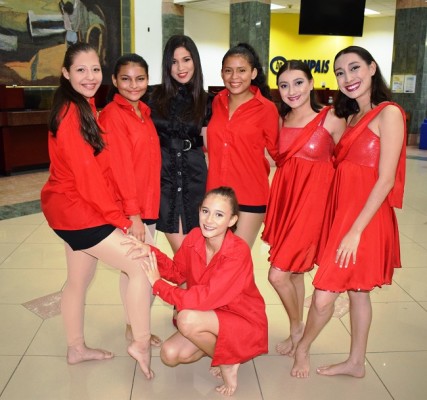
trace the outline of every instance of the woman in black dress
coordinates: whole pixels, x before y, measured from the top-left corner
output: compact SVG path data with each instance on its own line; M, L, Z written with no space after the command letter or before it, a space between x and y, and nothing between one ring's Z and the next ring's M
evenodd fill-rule
M163 53L162 68L162 83L151 88L146 100L152 111L151 116L157 130L160 140L162 158L160 211L156 229L165 233L174 253L178 250L186 234L193 228L199 225L198 220L198 209L205 193L207 170L205 155L203 151L203 139L201 135L202 127L206 126L209 114L208 108L208 95L203 88L203 77L199 54L196 46L192 39L184 35L174 35L167 42Z

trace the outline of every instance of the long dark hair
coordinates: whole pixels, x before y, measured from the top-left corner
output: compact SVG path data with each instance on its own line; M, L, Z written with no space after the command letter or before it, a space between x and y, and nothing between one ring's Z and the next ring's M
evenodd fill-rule
M94 115L89 103L86 98L75 90L68 79L61 74L59 85L54 95L51 110L48 121L48 129L55 138L59 127L60 123L68 111L71 103L75 104L77 108L80 120L80 131L85 141L92 146L95 155L102 151L105 145L101 135L102 131ZM63 66L68 72L73 64L75 57L82 52L87 52L96 51L90 44L79 42L68 47L64 57Z
M117 77L120 71L121 67L127 65L131 63L137 64L144 69L148 77L149 72L148 65L144 58L139 55L135 53L130 53L121 56L117 60L115 64L113 72L113 76L117 79ZM107 97L107 103L111 102L115 94L119 93L117 87L111 84Z
M205 194L199 208L201 208L203 203L205 199L211 195L219 195L225 198L229 201L231 208L231 216L239 216L239 207L236 195L234 191L231 187L223 186L212 189ZM237 228L237 222L229 228L233 233Z
M357 46L349 46L336 54L334 61L334 68L337 59L342 55L352 53L357 54L360 58L366 62L368 66L374 62L376 65L376 70L371 79L371 104L377 105L381 102L391 100L391 91L387 86L377 63L369 52L364 48ZM360 111L357 101L348 97L339 90L334 100L335 114L339 117L347 117Z
M257 76L252 80L251 84L257 86L260 90L261 94L265 97L270 100L272 99L269 86L268 87L266 76L262 67L259 57L257 53L253 47L247 43L238 43L237 45L229 49L224 56L222 60L222 67L227 58L233 56L240 56L245 58L253 70L255 67L257 70Z
M191 38L185 35L172 35L166 43L163 53L162 64L162 81L161 85L157 86L154 91L152 96L158 107L160 114L164 116L168 115L169 107L171 99L175 97L179 87L179 83L174 80L171 75L171 71L175 50L180 47L185 48L190 53L194 66L194 72L193 76L186 86L191 93L192 101L191 109L183 116L186 120L194 122L199 126L205 117L207 96L203 86L203 76L201 63L199 53L195 43Z
M279 69L277 73L276 83L279 87L279 78L282 73L286 71L298 70L303 72L306 77L309 81L313 81L313 77L310 69L307 64L300 60L293 59L291 60L287 60ZM316 94L313 88L310 93L310 104L312 109L317 113L322 109L322 105L319 103ZM283 118L293 109L282 100L280 110L280 114Z

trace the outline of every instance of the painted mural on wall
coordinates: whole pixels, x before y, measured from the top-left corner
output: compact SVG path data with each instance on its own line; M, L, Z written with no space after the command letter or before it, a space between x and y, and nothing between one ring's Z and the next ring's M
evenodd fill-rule
M1 0L0 5L0 84L24 86L48 86L57 85L63 59L67 46L77 41L84 41L93 45L98 51L104 71L104 80L109 83L113 64L121 53L121 0L72 0L68 1L60 0Z

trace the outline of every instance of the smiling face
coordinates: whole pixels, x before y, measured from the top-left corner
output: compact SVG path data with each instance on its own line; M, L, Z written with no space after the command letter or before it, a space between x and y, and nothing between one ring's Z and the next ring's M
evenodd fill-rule
M238 217L232 214L232 206L230 200L224 196L217 194L209 194L204 200L199 212L199 223L203 236L208 239L223 239L229 227L233 226L236 222Z
M193 60L190 52L184 47L179 47L175 49L172 62L171 73L172 78L181 84L187 84L192 78L194 74L195 69Z
M87 99L93 97L100 86L102 81L102 72L98 55L95 51L91 50L89 51L82 51L76 54L70 67L69 70L63 67L62 72L63 76L68 79L73 89Z
M250 90L251 81L257 76L257 70L253 68L245 57L240 55L232 55L234 56L229 56L225 59L222 67L221 74L225 87L229 90L230 94L235 95L244 94Z
M291 108L296 108L311 102L310 101L310 94L313 87L313 80L309 80L305 73L297 69L292 70L285 70L278 78L278 84L279 92L283 101Z
M133 105L136 106L140 98L146 93L148 85L148 75L146 69L137 63L131 62L121 66L116 76L112 75L112 80L114 85L120 94Z
M334 66L335 74L340 91L347 96L352 99L360 100L362 98L370 98L371 94L372 78L376 70L376 66L375 62L368 64L357 53L346 53L348 54L343 54L336 59Z

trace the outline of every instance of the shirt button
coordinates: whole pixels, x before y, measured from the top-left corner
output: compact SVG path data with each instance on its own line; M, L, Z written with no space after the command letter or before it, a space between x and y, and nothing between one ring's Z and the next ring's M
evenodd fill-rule
M177 155L177 157L181 157L181 152L178 152Z
M181 192L182 188L180 187L178 187L177 191L180 192Z
M224 145L226 148L228 144L226 143L224 143Z
M181 173L183 172L179 171L176 173L180 176L183 174Z

